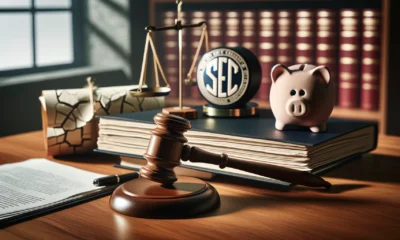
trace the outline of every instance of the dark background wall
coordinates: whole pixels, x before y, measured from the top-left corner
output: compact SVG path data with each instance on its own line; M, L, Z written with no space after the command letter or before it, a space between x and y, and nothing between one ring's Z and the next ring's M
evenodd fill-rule
M113 66L117 66L121 68L130 79L132 73L131 69L131 53L130 10L130 4L129 0L86 0L86 20L85 24L86 36L86 47L87 63L92 66L108 67Z
M140 74L143 54L143 48L145 41L145 32L144 30L145 26L149 25L149 17L148 0L130 0L130 11L131 15L130 24L131 36L130 34L131 40L131 62L132 80L138 82Z
M395 135L400 136L400 73L399 69L400 65L400 34L399 30L400 16L399 12L400 8L400 1L394 1L392 0L390 4L390 16L389 35L390 33L389 48L388 70L387 105L387 133L391 135Z

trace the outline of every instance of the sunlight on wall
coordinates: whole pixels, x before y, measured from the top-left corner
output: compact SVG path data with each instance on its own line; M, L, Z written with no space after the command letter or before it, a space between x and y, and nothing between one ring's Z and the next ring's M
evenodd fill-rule
M106 2L107 1L89 0L88 3L88 18L89 20L87 24L88 40L88 44L89 64L99 66L120 66L129 77L131 76L130 65L130 26L128 13L129 9L129 0L118 0Z

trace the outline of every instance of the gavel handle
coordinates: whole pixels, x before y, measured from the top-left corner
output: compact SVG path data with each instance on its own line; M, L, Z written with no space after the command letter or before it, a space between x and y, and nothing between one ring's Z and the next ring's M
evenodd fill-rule
M320 177L312 174L308 172L296 170L278 166L268 164L260 162L254 162L237 159L233 158L229 158L228 155L224 154L219 155L217 154L211 153L196 147L192 147L185 145L182 152L181 157L182 161L198 162L219 165L221 169L228 167L245 171L251 173L257 174L263 176L272 178L291 183L301 185L312 187L324 187L328 190L331 186L331 184Z

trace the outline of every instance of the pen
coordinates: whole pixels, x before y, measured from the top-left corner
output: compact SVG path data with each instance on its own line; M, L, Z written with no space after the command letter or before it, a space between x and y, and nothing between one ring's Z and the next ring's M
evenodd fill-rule
M105 186L119 184L124 183L128 181L139 177L139 173L138 172L134 172L132 173L125 174L119 175L112 175L95 179L94 178L93 184L96 186Z

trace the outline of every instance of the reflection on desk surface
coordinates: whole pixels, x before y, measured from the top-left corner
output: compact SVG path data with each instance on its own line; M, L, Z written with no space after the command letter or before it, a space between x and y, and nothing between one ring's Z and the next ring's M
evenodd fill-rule
M324 174L325 177L330 177L334 178L347 179L367 181L376 182L385 182L400 183L400 176L399 172L400 168L400 158L396 156L389 156L374 154L366 154L362 156L349 161L338 167Z
M236 239L397 239L400 234L400 154L398 146L400 138L380 138L377 151L354 159L323 174L324 178L334 184L330 192L299 186L287 190L273 189L260 182L218 175L211 183L218 191L221 197L221 207L216 211L190 219L145 219L126 217L112 211L109 207L109 196L10 227L0 232L0 239L135 239L232 239L232 235ZM35 157L45 157L42 132L34 132L7 137L0 139L0 163L13 162ZM74 157L48 158L60 163L104 174L122 174L130 171L111 167L116 159L101 155L83 155Z

